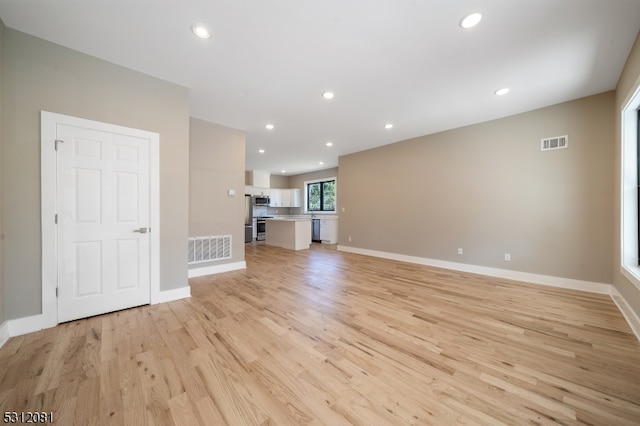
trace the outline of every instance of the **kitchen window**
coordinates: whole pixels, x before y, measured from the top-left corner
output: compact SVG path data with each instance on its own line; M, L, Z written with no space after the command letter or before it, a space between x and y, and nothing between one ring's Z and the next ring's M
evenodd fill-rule
M305 208L307 212L319 212L336 213L336 177L318 180L310 181L305 182L306 193L305 194Z

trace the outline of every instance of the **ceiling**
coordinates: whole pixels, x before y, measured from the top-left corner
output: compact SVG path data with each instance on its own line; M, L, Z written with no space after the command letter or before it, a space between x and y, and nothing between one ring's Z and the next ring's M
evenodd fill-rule
M6 26L108 61L189 88L191 116L246 131L247 169L290 175L337 166L339 156L390 143L510 115L614 89L640 27L640 0L137 0L0 0L0 15ZM458 25L463 17L475 11L484 14L479 26L465 30ZM193 23L204 23L213 33L209 39L199 39L190 31ZM494 92L506 86L511 90L506 96L497 96ZM336 93L331 101L321 97L326 90ZM275 126L271 131L264 128L269 122ZM388 123L395 125L391 130L383 127Z

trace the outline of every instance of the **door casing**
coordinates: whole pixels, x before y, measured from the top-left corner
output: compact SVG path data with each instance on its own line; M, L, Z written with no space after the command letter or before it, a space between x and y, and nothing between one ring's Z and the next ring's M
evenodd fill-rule
M58 314L56 290L57 284L57 249L55 216L57 211L56 200L56 164L55 143L58 124L62 124L133 136L150 140L150 227L152 231L150 235L150 299L152 304L160 300L160 250L159 173L159 134L152 132L59 114L45 111L41 111L41 213L42 257L42 327L52 327L58 324Z

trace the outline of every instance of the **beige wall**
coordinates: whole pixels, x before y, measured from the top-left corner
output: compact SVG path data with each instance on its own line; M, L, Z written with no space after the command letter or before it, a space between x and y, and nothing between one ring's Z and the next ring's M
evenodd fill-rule
M3 74L4 64L4 37L5 27L3 22L0 18L0 326L5 320L5 297L4 274L4 234L3 203L3 183L5 180L3 173L3 144L4 123L3 112L3 94L4 78Z
M287 189L290 188L289 185L289 176L276 175L272 174L271 176L270 174L270 188L283 188Z
M614 93L602 94L506 118L405 141L341 157L339 161L338 200L345 212L340 212L339 245L407 255L610 284L613 243L613 119ZM540 138L569 135L569 149L540 152ZM504 262L504 253L511 253L512 262ZM456 254L459 247L464 249L464 255Z
M4 39L4 168L5 291L6 319L13 319L41 313L41 256L40 193L40 110L48 111L160 133L160 185L161 257L160 286L163 291L187 286L188 186L189 150L189 94L187 89L126 69L7 28Z
M621 209L621 204L620 193L621 183L620 179L621 173L621 139L620 112L630 96L637 91L640 86L640 33L639 33L617 85L615 103L615 165L613 192L615 196L613 205L614 207L615 229L614 236L613 283L639 317L640 315L640 291L623 276L620 271L621 259L620 247L621 235L621 225L620 221Z
M290 176L289 181L290 188L299 188L304 192L304 182L306 181L317 180L332 177L337 177L338 175L339 168L331 168L302 174Z
M224 235L232 235L232 259L194 265L190 268L211 266L244 261L244 227L245 135L242 131L192 118L190 122L190 193L189 237ZM236 196L228 196L228 189L235 189Z

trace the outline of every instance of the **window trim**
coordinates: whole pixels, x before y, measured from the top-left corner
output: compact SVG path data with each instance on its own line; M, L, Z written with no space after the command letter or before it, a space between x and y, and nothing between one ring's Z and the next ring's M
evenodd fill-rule
M638 155L640 132L639 126L640 90L640 85L622 109L621 114L621 181L620 189L621 201L620 254L620 273L640 290L640 265L638 265L639 246L638 241L639 237L638 186Z
M327 214L336 214L338 210L338 193L337 176L332 176L334 177L329 177L317 179L312 180L304 181L304 212L308 214L318 215ZM335 197L334 210L330 210L312 211L308 210L308 185L321 182L328 182L333 180L335 183Z

